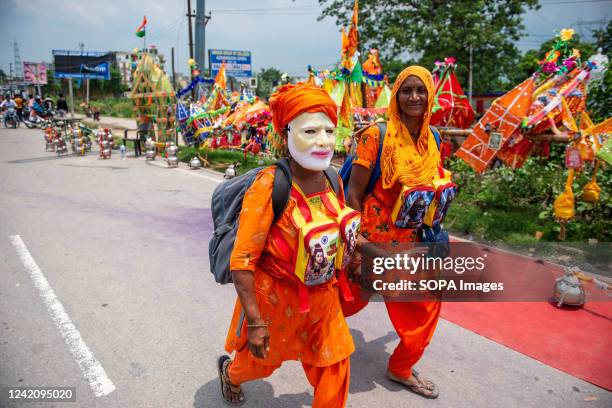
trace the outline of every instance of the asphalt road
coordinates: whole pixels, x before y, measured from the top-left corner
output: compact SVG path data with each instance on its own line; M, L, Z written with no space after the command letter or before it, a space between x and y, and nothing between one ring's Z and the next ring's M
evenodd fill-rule
M98 160L97 155L56 157L55 153L45 152L41 130L0 130L0 387L51 386L76 387L76 403L30 403L0 400L0 406L49 407L222 407L216 370L216 358L221 354L236 294L232 286L217 286L208 271L207 242L211 233L210 196L221 177L206 170L167 169L158 161L152 165L140 159L121 160L116 152L110 160ZM448 322L441 320L432 342L418 368L437 383L442 393L436 401L423 399L384 379L386 361L398 340L382 304L373 304L349 321L358 351L353 356L349 407L612 407L612 394ZM270 378L244 385L250 407L301 407L310 405L313 393L297 362L287 362Z

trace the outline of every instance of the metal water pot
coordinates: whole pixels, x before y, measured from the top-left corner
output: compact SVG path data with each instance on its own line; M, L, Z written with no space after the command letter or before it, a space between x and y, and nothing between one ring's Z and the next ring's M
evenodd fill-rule
M189 165L191 169L198 169L201 167L201 163L197 156L195 156L190 160Z
M178 157L174 156L169 156L167 160L168 160L168 166L171 167L178 167L178 163L179 161Z
M561 307L562 305L581 306L586 302L586 294L582 282L578 279L573 270L568 270L563 277L557 279L554 288L554 300L557 304L557 307Z
M166 148L166 150L168 154L169 158L170 156L174 156L176 155L178 151L178 147L176 145L172 144L170 146Z
M146 160L155 160L156 154L155 150L151 149L147 149L145 153Z

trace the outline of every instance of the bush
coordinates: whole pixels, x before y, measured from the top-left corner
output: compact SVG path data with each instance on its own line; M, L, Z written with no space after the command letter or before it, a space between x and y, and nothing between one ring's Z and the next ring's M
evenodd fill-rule
M107 99L95 100L90 100L90 107L94 107L98 109L101 115L128 118L133 117L133 106L132 101L126 98L105 98ZM83 109L77 104L78 112L84 113Z
M459 186L459 193L449 210L445 224L450 229L456 232L475 235L486 240L497 241L534 241L535 231L543 231L542 239L552 241L556 240L560 226L554 218L553 204L555 199L564 189L567 173L564 167L564 145L557 144L552 146L550 158L529 157L522 168L513 170L505 165L488 170L483 174L477 174L460 159L452 158L449 168L454 172L454 180ZM586 241L590 238L595 238L602 242L609 242L612 238L612 176L609 169L600 168L597 174L597 181L602 190L599 202L594 204L583 202L581 198L583 186L592 178L592 166L585 166L585 170L575 176L573 185L576 215L566 226L566 241Z

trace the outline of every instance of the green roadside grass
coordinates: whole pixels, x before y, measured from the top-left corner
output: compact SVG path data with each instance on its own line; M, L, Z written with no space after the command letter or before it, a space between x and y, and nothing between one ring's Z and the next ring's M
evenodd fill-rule
M244 161L244 155L242 151L222 150L210 150L202 148L198 151L200 157L205 158L210 164L211 169L224 173L231 163L240 162L238 170L238 174L243 174L254 168L270 165L276 160L258 157L257 158L250 154L247 154L247 162ZM196 155L196 147L181 146L177 155L180 161L187 163Z

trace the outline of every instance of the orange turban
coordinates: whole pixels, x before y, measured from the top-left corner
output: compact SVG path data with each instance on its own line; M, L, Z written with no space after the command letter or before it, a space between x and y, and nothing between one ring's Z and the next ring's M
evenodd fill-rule
M282 85L270 98L269 103L272 114L272 119L274 127L277 133L280 134L287 124L298 116L303 113L312 113L321 112L327 115L336 126L337 124L337 106L325 90L312 84L302 82L302 83Z

